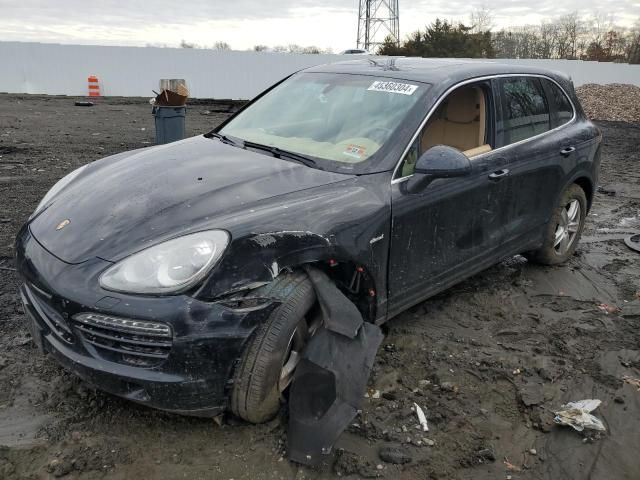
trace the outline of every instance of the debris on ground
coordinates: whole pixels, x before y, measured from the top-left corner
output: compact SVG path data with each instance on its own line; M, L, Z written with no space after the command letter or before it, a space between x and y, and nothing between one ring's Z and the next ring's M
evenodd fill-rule
M426 417L424 412L422 409L418 404L414 402L414 405L418 419L423 431L425 432L429 431L429 430Z
M503 461L504 464L507 470L510 471L520 472L522 469L520 467L509 462L507 458L506 457Z
M636 234L626 237L624 240L625 244L631 249L635 251L640 253L640 234Z
M618 313L620 312L620 308L614 305L610 305L605 303L597 304L597 308L607 314L613 314Z
M398 446L392 445L386 445L381 447L379 451L379 455L380 459L387 463L396 464L401 464L410 463L412 459L411 455L403 448Z
M561 406L561 410L554 412L555 416L554 420L557 424L569 426L580 432L586 429L591 429L601 431L605 431L606 429L603 423L597 418L589 413L598 408L602 400L594 399L586 399L581 401L571 402Z
M365 398L380 399L382 395L380 391L381 390L374 389L370 389L364 394Z
M593 120L621 121L622 122L640 122L640 87L634 85L624 84L609 84L605 85L595 84L585 84L576 88L576 92L579 98L583 108L588 117Z
M602 186L602 185L597 188L598 193L601 193L605 195L612 196L616 196L617 192L616 190L608 186Z
M479 462L482 463L485 461L494 462L496 461L496 456L494 451L490 448L483 448L476 453L476 456Z
M640 380L639 378L635 378L628 376L624 376L623 379L624 382L636 387L638 390L639 392L640 390Z

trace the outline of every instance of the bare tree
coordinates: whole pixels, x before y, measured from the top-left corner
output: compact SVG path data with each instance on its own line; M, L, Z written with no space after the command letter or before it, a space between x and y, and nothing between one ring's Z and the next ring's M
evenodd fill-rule
M269 47L265 45L255 45L252 50L256 52L261 52L268 51Z
M611 14L599 11L592 14L588 21L589 27L592 37L592 41L601 44L604 40L606 33L610 31L613 27L613 18Z
M478 8L471 13L469 20L471 27L471 33L480 33L484 32L491 31L494 25L493 20L493 12L487 5L483 4Z
M557 32L559 27L554 22L544 21L539 25L539 41L538 45L537 58L554 58L554 54L556 49L558 37Z
M288 54L289 53L294 53L296 54L303 53L303 47L299 46L301 45L293 44L289 44L287 47Z
M562 49L558 52L560 58L571 59L576 59L578 54L578 38L584 28L583 23L580 19L577 11L576 11L560 17L559 21L560 27Z
M305 47L302 49L302 53L307 54L319 54L322 52L321 51L318 47L314 46L307 46L309 47Z
M227 43L223 41L216 41L213 46L213 50L222 51L226 51L231 50L231 46Z

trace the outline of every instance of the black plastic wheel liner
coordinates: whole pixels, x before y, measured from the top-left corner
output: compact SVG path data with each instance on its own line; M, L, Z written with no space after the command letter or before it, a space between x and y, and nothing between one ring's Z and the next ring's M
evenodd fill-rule
M308 465L316 465L322 460L322 456L330 453L334 443L356 415L362 403L370 371L383 336L379 327L364 321L356 308L333 284L324 273L313 269L309 269L310 277L317 288L316 281L321 282L321 287L315 289L325 317L325 322L308 343L294 375L289 399L288 455L291 460ZM341 312L345 317L333 316L328 320L324 305L329 306L329 312ZM349 308L344 302L351 304L354 308Z
M361 314L357 308L335 285L325 273L320 270L307 266L306 271L314 287L322 312L324 319L324 324L327 329L350 338L355 338L361 325L363 324L363 319Z

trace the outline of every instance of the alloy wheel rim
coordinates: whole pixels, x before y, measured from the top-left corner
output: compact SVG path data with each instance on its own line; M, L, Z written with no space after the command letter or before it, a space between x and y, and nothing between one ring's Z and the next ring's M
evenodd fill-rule
M287 350L285 354L278 382L278 386L280 394L284 393L291 383L296 368L302 357L302 351L319 326L318 320L309 323L307 319L303 317L292 333L288 343Z
M581 213L580 203L577 199L573 199L562 209L561 216L555 231L554 242L554 248L557 254L563 255L570 250L574 243L580 229Z

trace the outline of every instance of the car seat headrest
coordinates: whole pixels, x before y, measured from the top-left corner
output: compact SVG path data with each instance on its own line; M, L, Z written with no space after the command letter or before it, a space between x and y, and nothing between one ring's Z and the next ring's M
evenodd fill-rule
M459 90L458 90L451 95L448 101L446 113L446 120L457 123L470 123L479 119L479 108L477 92L475 88L464 88Z

